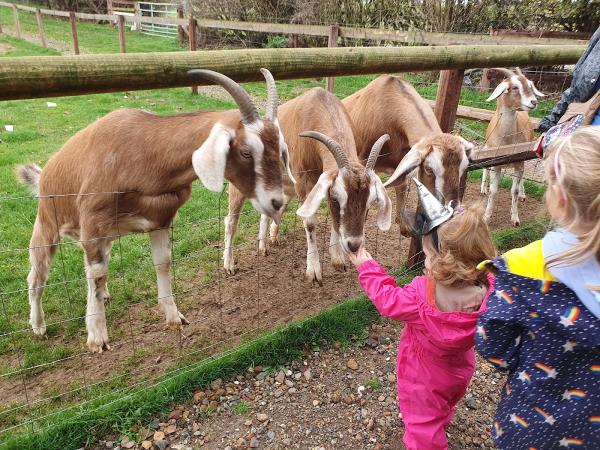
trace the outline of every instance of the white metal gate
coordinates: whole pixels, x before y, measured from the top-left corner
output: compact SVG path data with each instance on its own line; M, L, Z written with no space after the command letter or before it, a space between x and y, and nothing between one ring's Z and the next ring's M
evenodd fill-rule
M159 18L177 18L177 10L178 4L174 3L141 2L140 2L138 2L141 19L140 29L143 34L174 38L178 38L178 29L177 25L148 23L144 21L144 17Z

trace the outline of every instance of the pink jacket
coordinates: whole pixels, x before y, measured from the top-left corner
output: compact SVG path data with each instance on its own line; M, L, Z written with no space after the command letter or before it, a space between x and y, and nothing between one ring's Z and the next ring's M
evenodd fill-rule
M398 398L406 429L404 440L407 449L447 449L445 429L450 423L455 405L465 393L475 369L474 338L478 316L487 309L487 299L493 288L493 275L488 275L489 289L478 297L482 302L478 312L443 312L427 303L428 278L424 276L415 277L411 283L399 288L395 282L375 260L365 262L358 267L359 282L381 315L392 319L407 322L399 343L397 364ZM472 299L464 298L444 299L444 304L472 304ZM467 291L455 290L454 295L469 295Z

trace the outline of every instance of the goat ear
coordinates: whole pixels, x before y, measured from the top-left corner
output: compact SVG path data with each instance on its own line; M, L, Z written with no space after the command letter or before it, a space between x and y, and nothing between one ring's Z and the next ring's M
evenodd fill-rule
M422 163L423 157L420 146L420 142L417 142L403 158L393 173L383 186L386 187L391 186L396 180L400 178L404 178L417 167Z
M329 173L322 173L317 182L300 207L297 211L297 215L306 219L314 215L318 209L322 201L324 200L333 181Z
M377 220L377 224L380 230L385 231L389 230L391 226L392 220L392 206L391 201L384 188L382 183L380 179L377 175L372 175L375 179L375 187L377 196L378 206Z
M544 94L537 89L534 84L531 80L528 80L528 83L535 95L539 97L545 97L545 94Z
M209 190L215 192L221 192L224 182L227 157L230 149L230 143L233 137L232 132L219 123L216 123L213 127L209 135L200 148L195 151L192 156L192 163L194 170L202 183Z
M509 86L508 82L504 81L497 86L490 96L486 100L487 102L491 101L495 99L505 92L508 88Z

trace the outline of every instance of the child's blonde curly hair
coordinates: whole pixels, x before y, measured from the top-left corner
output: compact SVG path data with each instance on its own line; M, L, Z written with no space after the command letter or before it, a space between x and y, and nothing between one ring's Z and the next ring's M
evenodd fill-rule
M430 268L427 273L439 283L446 286L454 286L478 284L487 285L487 276L485 272L477 269L478 264L483 261L493 259L497 253L491 239L489 229L483 218L483 209L481 205L476 205L462 209L460 212L455 213L454 217L437 228L439 250L435 251L430 235L423 240L430 254Z

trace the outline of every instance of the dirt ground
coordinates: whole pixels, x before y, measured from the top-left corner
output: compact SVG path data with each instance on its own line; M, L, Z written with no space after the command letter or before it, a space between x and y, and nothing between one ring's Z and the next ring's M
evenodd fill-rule
M43 399L48 391L64 393L74 389L75 385L82 387L98 385L126 376L128 386L158 377L175 364L196 361L253 336L260 332L305 318L360 292L354 271L336 272L329 263L327 225L323 223L319 235L323 267L323 288L304 281L306 244L303 230L299 219L295 228L284 237L280 246L272 248L268 257L260 257L249 245L236 249L238 273L232 276L221 273L215 282L208 285L179 286L177 291L184 291L178 298L178 305L184 305L182 312L190 322L181 333L176 330L165 329L162 314L154 302L149 310L148 303L132 305L126 315L109 329L109 336L121 336L111 340L112 350L99 354L82 353L62 361L38 374L20 378L4 379L0 380L0 394L4 404L35 402ZM409 240L399 237L396 226L386 233L379 231L375 225L375 214L370 214L367 226L368 247L373 255L393 271L405 261ZM510 192L501 189L495 215L490 224L492 229L505 228L510 216ZM522 223L526 223L543 215L543 207L539 201L529 198L520 205ZM481 200L478 184L470 183L464 202L469 203ZM50 337L51 343L64 344L63 336ZM411 197L409 203L416 203Z
M396 398L395 357L397 341L403 325L389 321L372 324L365 345L343 348L339 343L307 353L303 359L273 372L263 371L261 367L250 368L248 372L227 383L217 380L206 391L197 391L189 402L175 406L168 414L151 419L136 431L139 437L133 441L129 437L113 435L100 437L89 447L95 450L136 448L189 450L193 449L226 450L255 448L267 450L282 449L330 450L337 449L402 449L403 422L399 415ZM468 393L457 407L453 422L447 431L449 448L453 450L492 448L490 433L494 411L503 379L489 364L478 360L478 368Z

